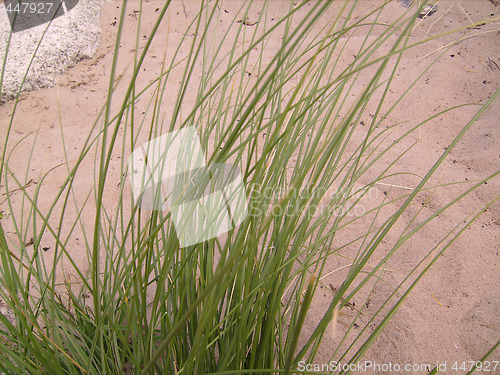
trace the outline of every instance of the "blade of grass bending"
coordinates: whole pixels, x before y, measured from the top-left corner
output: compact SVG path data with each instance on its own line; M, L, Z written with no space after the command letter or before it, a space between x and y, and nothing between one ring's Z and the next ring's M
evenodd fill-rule
M459 224L454 228L440 241L429 252L400 283L386 300L373 315L362 330L358 333L358 337L352 341L351 345L347 348L342 356L336 360L339 362L344 360L343 359L354 345L359 337L361 337L365 331L394 296L399 294L399 290L409 281L411 276L423 265L429 265L428 259L435 250L439 248L441 244L445 243L447 238L451 236L457 230L461 232L471 224L485 209L492 205L494 201L500 199L497 197L485 207L481 208L469 222L465 225ZM485 178L463 193L438 211L438 215L443 212L464 197L468 195L486 182L500 174L500 170L495 173ZM456 235L448 241L443 249L430 260L433 264L455 240L459 236ZM380 262L374 269L378 269L388 260L386 259ZM368 279L370 279L373 273L373 270L362 282L363 285ZM431 219L426 219L423 223L419 224L417 228L421 228ZM353 291L346 299L349 300L353 295ZM409 238L410 234L404 236ZM362 347L366 345L365 341ZM435 217L434 213L431 217ZM424 271L418 275L421 275Z
M380 232L370 249L351 274L346 280L339 290L342 295L353 281L357 273L356 270L360 271L364 266L373 252L378 246L390 229L424 186L425 184L445 159L454 147L463 137L471 127L500 94L500 88L492 95L454 139L440 157L430 169L400 208L394 215L389 222ZM308 342L307 342L299 355L303 355L307 349L312 343L321 333L321 327L326 326L330 320L333 313L334 308L340 299L336 297L332 302Z
M392 318L399 308L409 295L413 289L427 272L453 242L490 206L500 198L500 196L492 200L468 221L463 225L461 230L457 234L453 236L438 254L433 258L416 278L396 303L377 326L369 338L365 341L361 347L353 356L348 363L350 364L360 360L369 348L371 344L379 335Z

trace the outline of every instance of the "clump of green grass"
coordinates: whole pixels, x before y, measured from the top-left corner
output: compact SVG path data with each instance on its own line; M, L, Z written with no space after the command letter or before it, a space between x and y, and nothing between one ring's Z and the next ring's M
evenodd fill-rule
M457 143L500 93L496 91L479 109L410 193L381 201L359 216L356 211L371 188L391 176L399 158L379 167L395 145L407 139L430 119L425 119L394 137L392 131L403 124L387 124L387 119L412 86L395 100L389 95L403 54L428 40L412 43L410 35L419 12L415 7L387 26L378 21L389 1L374 8L360 8L358 2L294 2L269 24L268 2L243 4L226 30L221 30L218 22L224 11L223 3L203 2L172 56L165 57L156 79L145 87L139 86L141 68L171 2L157 11L157 21L142 50L138 47L132 73L126 80L126 92L118 96L116 86L120 44L127 9L124 1L119 22L107 100L76 161L67 161L67 176L47 211L39 208L48 172L38 181L33 195L24 190L21 210L16 208L8 192L25 184L10 166L10 152L19 145L4 141L1 174L14 234L7 235L0 222L0 296L16 314L13 322L0 313L0 370L8 373L95 374L141 373L190 374L296 373L299 360L313 361L333 316L357 296L370 297L369 286L380 278L380 272L395 252L431 221L499 172L467 187L465 191L404 232L380 259L373 256L421 191L430 190L429 181ZM144 142L185 126L196 126L209 163L233 163L241 169L250 208L248 218L223 236L181 249L169 211L145 211L131 198L127 172L127 157ZM336 358L350 364L362 358L423 275L460 234L491 202L477 210L453 231L447 234L389 295L385 304L368 323L354 316L351 323L361 326L359 335L345 335L335 352ZM349 243L357 248L348 272L309 336L302 329L329 258L338 256L337 235L362 223L364 229ZM74 191L84 163L95 157L96 183L83 203ZM120 154L120 189L111 205L106 198L113 180L110 171L114 152ZM82 233L88 260L87 268L77 264L68 242L77 233ZM344 56L353 37L362 29L367 31L353 60L347 65ZM51 257L44 256L41 243L49 238L56 244ZM56 270L63 265L75 275L61 283ZM178 90L175 103L165 104L164 98L173 85ZM149 101L144 115L136 112L134 102ZM358 126L369 108L374 115L362 130ZM172 71L183 71L181 83L172 82ZM389 206L397 208L382 220L378 215ZM23 244L32 235L33 252ZM115 113L112 106L118 100L121 104ZM195 91L194 104L186 98ZM90 222L85 212L96 212ZM260 6L257 18L250 18Z

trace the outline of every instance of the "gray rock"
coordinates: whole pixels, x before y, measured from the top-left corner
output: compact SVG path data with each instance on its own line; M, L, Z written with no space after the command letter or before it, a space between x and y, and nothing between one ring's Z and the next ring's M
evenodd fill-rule
M65 73L79 61L93 56L97 49L101 32L100 21L101 5L106 0L80 0L73 8L61 16L53 20L51 24L47 23L12 33L11 26L4 3L0 3L0 80L3 72L3 82L1 82L0 103L15 98L19 92L30 91L55 85L59 76ZM7 50L7 58L5 62L6 49Z

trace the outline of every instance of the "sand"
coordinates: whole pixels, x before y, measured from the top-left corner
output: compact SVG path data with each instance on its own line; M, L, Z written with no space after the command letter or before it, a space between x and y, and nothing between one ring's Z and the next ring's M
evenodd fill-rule
M500 338L500 204L496 202L453 243L412 292L364 358L381 364L394 363L404 364L446 363L450 374L452 363L480 359ZM38 137L31 163L27 168L26 157L31 151L30 142L24 142L15 150L9 166L22 178L34 181L26 188L33 192L42 171L46 172L65 160L61 139L60 118L63 124L66 151L70 160L76 158L82 145L106 98L117 27L116 20L120 17L121 5L117 1L103 5L101 19L102 32L99 47L92 58L81 61L59 78L57 86L24 94L17 107L10 144L38 130ZM436 65L428 70L388 121L393 123L407 121L414 124L448 107L465 103L484 103L500 86L500 36L498 23L464 31L476 38L466 38L451 47ZM369 321L381 306L394 286L398 285L419 260L435 246L440 238L469 215L495 198L500 190L500 180L498 176L443 213L407 243L392 257L383 274L384 281L376 285L368 303L358 296L352 301L365 306L360 317L363 322ZM500 107L498 99L474 125L445 161L443 166L432 180L434 184L456 181L477 181L500 169ZM423 175L433 164L452 140L477 111L478 106L464 106L451 113L436 117L388 156L388 160L397 156L410 142L415 142L414 148L396 165L397 170ZM439 1L439 11L420 23L412 38L417 40L477 21L491 14L499 15L499 11L489 0L451 1ZM169 32L163 27L152 45L140 76L142 86L155 78L159 71L165 45L176 46L187 21L197 10L195 2L179 1L173 3L169 15ZM436 40L413 50L403 58L394 91L410 82L427 68L447 44L456 40L456 35ZM332 296L330 285L337 289L345 274L346 259L333 256L325 273L339 269L322 280L324 285L315 295L303 339L311 332ZM454 195L471 185L456 185L418 196L395 233L402 231L419 209L428 216L437 210ZM136 18L134 11L139 9L138 0L128 2L127 23L121 43L118 74L129 74L127 67L134 54ZM316 363L327 363L357 309L344 308L325 340ZM376 186L373 202L410 191L419 180L408 174ZM66 173L65 167L57 167L43 183L48 197L60 187ZM144 3L144 13L153 15L143 19L143 35L147 35L153 24L155 11L163 1L151 0ZM84 198L94 178L93 164L88 162L87 171L79 176L80 185L77 190ZM14 106L13 101L0 105L0 132L4 137ZM81 235L76 234L72 244L75 258L83 266L86 261ZM394 0L386 19L403 13L406 9ZM390 248L398 238L392 233L381 245L382 253ZM116 168L109 177L111 181L119 181L120 170ZM40 198L40 209L46 209L51 199ZM123 95L126 86L120 84L115 97ZM9 216L2 218L2 225L11 225ZM175 100L175 89L164 100ZM374 7L374 1L364 1L363 6ZM490 359L500 359L498 349ZM344 255L352 254L354 249L346 248ZM120 104L118 100L112 103L114 109ZM180 80L182 72L174 72ZM230 13L223 23L231 20ZM350 335L358 333L354 327ZM138 103L139 110L145 103ZM277 13L280 6L276 1Z

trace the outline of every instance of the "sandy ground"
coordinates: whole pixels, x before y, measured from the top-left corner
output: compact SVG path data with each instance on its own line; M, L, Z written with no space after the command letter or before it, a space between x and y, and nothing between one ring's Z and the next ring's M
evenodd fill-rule
M365 357L378 363L415 364L448 362L448 374L456 373L449 368L454 362L480 359L500 337L500 240L500 205L496 202L474 223L453 244L421 281ZM79 63L60 79L57 87L24 94L17 107L11 144L37 130L38 136L31 163L27 164L26 156L31 152L31 142L24 142L13 152L9 167L27 181L34 180L28 188L32 190L42 174L65 160L59 120L63 123L64 143L69 160L76 157L106 98L117 25L121 7L118 1L104 5L101 18L102 30L101 43L95 56ZM468 35L477 34L476 38L467 38L452 46L438 63L430 69L388 121L413 123L433 115L447 107L464 103L484 103L500 85L500 36L497 23L468 31ZM362 298L357 304L367 304L361 315L361 321L368 321L381 306L393 286L397 285L419 260L434 247L439 239L468 215L495 197L500 190L500 180L496 178L441 215L395 254L383 275L384 282L376 285L368 304ZM455 181L473 181L483 178L499 169L500 107L498 99L456 147L432 181L437 184ZM424 175L475 112L478 106L467 106L432 120L407 142L418 141L412 149L396 166L397 170ZM489 0L451 1L439 1L439 12L421 22L413 34L414 40L437 34L499 12ZM168 29L163 25L144 64L140 79L144 84L155 78L159 71L165 45L176 46L186 23L196 12L196 4L185 0L174 2L170 11ZM453 42L457 36L448 36L417 48L406 55L401 64L399 77L393 88L404 87L426 69L446 44ZM345 275L341 268L349 263L343 258L335 257L329 263L328 276L322 280L324 284L315 297L304 335L311 331L332 295L329 286L337 287ZM406 223L400 223L402 231L419 209L428 215L446 203L452 195L464 190L463 185L444 188L432 194L423 194L407 213ZM121 44L118 74L124 72L134 53L136 20L133 10L139 10L138 0L129 1L127 23ZM339 323L326 338L317 363L328 362L339 342L340 333L347 330L349 318L357 312L346 309L339 317ZM409 175L387 182L394 186L378 185L373 200L405 193L417 184L418 179ZM48 196L60 186L66 173L65 167L57 167L43 183ZM82 185L75 190L85 198L94 175L93 163L88 163L86 173L79 176ZM4 136L14 105L13 101L0 106L0 131ZM86 259L81 238L76 233L73 245L74 257L84 266ZM144 13L153 15L163 1L150 0L144 3ZM397 16L406 10L394 1L386 17ZM143 18L143 35L147 35L156 17ZM381 246L388 250L398 238L392 235ZM394 158L408 145L400 145L387 158ZM234 2L229 2L228 17L220 22L229 22ZM109 178L118 181L120 172L118 167ZM42 198L38 201L42 211L48 203ZM173 89L165 100L174 100L176 93ZM490 359L500 360L500 353L497 349ZM118 87L116 97L123 95L124 85ZM375 2L365 1L362 6L373 7ZM275 2L275 11L279 12L281 5ZM346 248L344 255L348 256L353 249ZM9 216L2 220L8 228ZM355 327L350 334L358 334Z

